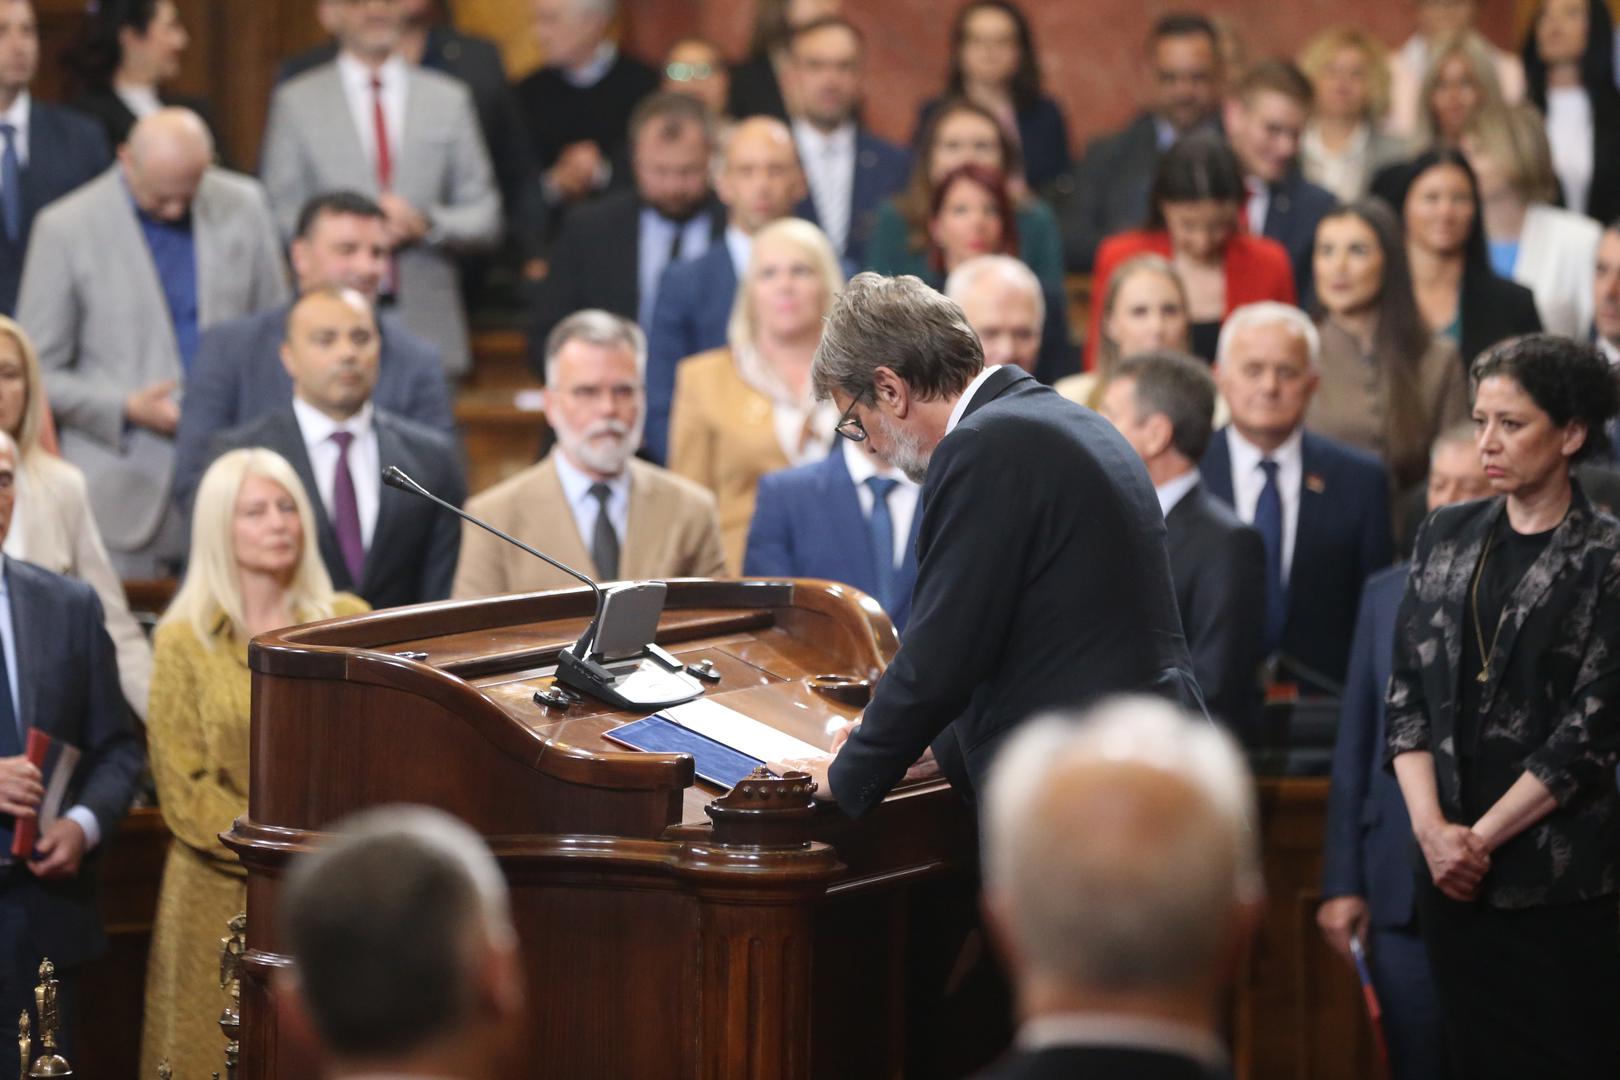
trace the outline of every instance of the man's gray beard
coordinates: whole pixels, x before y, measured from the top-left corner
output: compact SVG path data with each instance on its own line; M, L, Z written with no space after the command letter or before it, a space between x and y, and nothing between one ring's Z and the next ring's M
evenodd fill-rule
M881 413L877 413L873 418L890 447L887 453L878 455L906 475L912 482L920 485L924 482L932 453L922 451L920 438L904 427L891 421Z
M581 467L604 476L616 476L622 472L642 440L645 416L644 411L632 425L625 425L613 420L599 421L591 425L582 432L559 423L554 425L558 446ZM593 441L593 436L605 432L610 433L618 437L610 447Z

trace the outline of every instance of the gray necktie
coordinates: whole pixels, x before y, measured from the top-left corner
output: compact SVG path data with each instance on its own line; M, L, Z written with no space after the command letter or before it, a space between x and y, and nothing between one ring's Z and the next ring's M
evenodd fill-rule
M609 502L612 493L607 484L598 482L590 487L589 494L598 501L598 512L593 532L591 554L596 567L598 577L607 580L616 580L619 575L620 541L614 529L609 513Z

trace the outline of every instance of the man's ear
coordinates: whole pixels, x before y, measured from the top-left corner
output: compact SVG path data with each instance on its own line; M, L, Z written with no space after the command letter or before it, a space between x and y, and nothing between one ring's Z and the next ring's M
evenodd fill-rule
M1151 457L1155 458L1167 451L1172 446L1174 429L1169 417L1163 413L1152 413L1143 423L1146 444L1145 448Z
M912 402L910 388L891 368L880 366L873 372L873 392L875 396L875 406L901 420L907 418Z

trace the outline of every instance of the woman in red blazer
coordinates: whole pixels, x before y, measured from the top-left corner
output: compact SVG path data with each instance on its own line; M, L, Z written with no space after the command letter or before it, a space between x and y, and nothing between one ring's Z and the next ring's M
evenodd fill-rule
M1228 313L1245 304L1265 300L1297 302L1290 261L1285 249L1278 242L1250 234L1241 222L1247 196L1242 171L1231 150L1216 136L1200 133L1181 138L1163 157L1154 184L1147 227L1112 236L1099 247L1092 283L1087 356L1095 358L1103 319L1102 305L1111 272L1126 260L1146 252L1161 255L1172 262L1187 287L1192 351L1212 362L1221 323Z

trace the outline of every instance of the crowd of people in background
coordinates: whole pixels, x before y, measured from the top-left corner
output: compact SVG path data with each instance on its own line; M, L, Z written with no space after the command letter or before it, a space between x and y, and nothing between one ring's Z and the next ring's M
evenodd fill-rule
M1336 949L1369 948L1397 1077L1524 1075L1614 1075L1620 1047L1606 1013L1620 1000L1620 721L1607 651L1620 644L1620 474L1612 441L1620 347L1620 40L1604 0L1539 0L1521 43L1487 41L1470 0L1416 0L1411 39L1391 45L1352 25L1322 28L1293 56L1237 61L1231 28L1193 10L1161 16L1142 45L1142 112L1120 131L1072 147L1065 103L1048 93L1035 25L1011 0L968 0L953 14L949 62L902 146L863 124L867 47L860 16L834 0L760 0L747 56L735 63L702 36L682 37L655 66L619 48L614 0L528 0L545 66L508 83L495 44L454 29L433 0L316 0L329 42L282 64L254 177L224 161L207 104L171 92L189 41L173 0L99 0L73 53L74 94L60 105L30 96L41 55L33 0L0 1L0 625L52 588L89 638L50 661L75 665L97 650L105 680L78 689L98 774L41 865L70 876L134 796L129 714L145 723L158 796L173 834L150 969L143 1074L167 1055L183 1075L207 1073L213 1019L187 995L204 985L220 923L242 903L243 873L217 837L247 805L248 640L258 632L335 613L562 586L553 572L381 482L386 464L595 577L796 576L842 580L873 596L904 635L917 568L919 481L851 440L809 376L829 312L853 274L913 275L961 309L991 365L1013 365L1113 422L1159 493L1180 616L1209 712L1244 743L1259 740L1268 692L1342 698L1320 924ZM490 490L469 492L452 400L477 360L468 315L498 294L522 298L550 451ZM0 812L27 812L36 778L8 767L19 682L55 668L12 666L0 702ZM182 581L150 644L132 615L120 580ZM1009 843L990 883L1008 912L1039 853ZM1226 839L1238 856L1212 911L1246 903L1244 841ZM1003 794L990 825L1003 830L1018 808ZM1012 951L1045 947L1034 929Z

